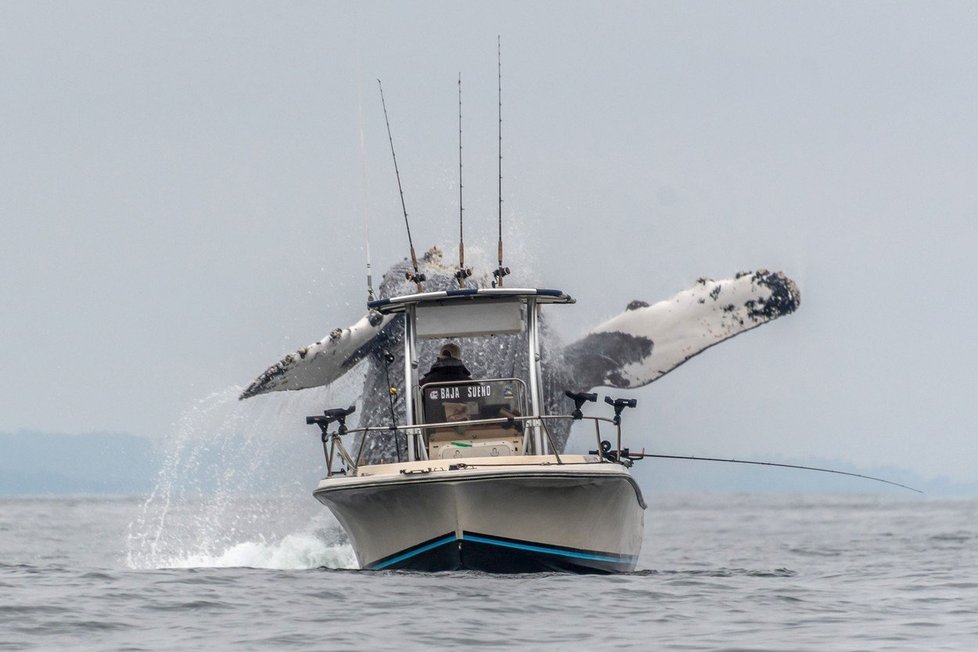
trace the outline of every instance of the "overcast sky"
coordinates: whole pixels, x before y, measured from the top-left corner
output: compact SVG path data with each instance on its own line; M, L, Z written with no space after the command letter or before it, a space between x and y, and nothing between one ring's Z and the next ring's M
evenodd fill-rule
M504 192L508 263L523 280L573 293L579 304L550 312L564 338L571 341L633 300L660 301L705 276L721 278L759 267L782 270L798 282L803 297L800 312L719 346L638 392L640 444L668 453L779 458L818 457L978 481L978 429L975 256L978 237L978 5L968 2L654 2L170 3L5 1L0 26L0 430L116 431L165 437L194 402L231 384L245 385L281 355L356 320L365 310L363 195L374 267L380 271L405 255L407 247L375 78L383 80L415 243L457 246L457 76L463 74L467 252L494 251L496 203L496 37L503 39Z

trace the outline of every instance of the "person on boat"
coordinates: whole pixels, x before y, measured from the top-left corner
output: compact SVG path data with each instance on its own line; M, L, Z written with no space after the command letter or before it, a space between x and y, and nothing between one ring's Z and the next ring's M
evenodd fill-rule
M427 374L421 378L419 385L423 386L428 383L439 382L462 381L471 379L471 374L461 360L461 354L460 347L454 343L447 343L441 349L435 361Z

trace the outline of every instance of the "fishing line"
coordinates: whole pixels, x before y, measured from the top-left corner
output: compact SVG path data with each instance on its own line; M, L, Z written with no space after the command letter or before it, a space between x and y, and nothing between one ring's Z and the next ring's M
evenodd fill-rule
M394 404L397 395L397 391L395 386L391 384L389 364L396 359L389 351L384 350L382 356L384 360L385 370L387 382L391 422L391 429L394 439L398 463L402 461L401 452L398 435L399 429L397 425L397 418ZM367 436L365 432L363 436Z
M780 463L719 458L641 453L642 458L654 458L679 460L702 461L720 462L767 466L814 471L843 475L876 481L906 489L923 494L924 492L918 489L899 483L881 478L862 474L832 469L799 465Z

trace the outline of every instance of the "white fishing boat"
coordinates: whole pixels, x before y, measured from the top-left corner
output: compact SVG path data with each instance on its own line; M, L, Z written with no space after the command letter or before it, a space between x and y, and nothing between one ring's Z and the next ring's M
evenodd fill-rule
M573 303L573 298L558 290L473 288L407 295L373 302L370 307L383 315L403 314L404 375L410 396L406 402L406 422L396 427L346 428L345 419L354 409L329 410L306 421L320 425L328 473L313 495L331 509L348 534L362 568L434 571L468 569L495 572L569 571L576 572L620 572L634 569L642 545L644 502L640 488L628 472L634 456L621 447L621 412L636 401L609 398L613 412L609 417L583 417L579 407L596 395L570 392L565 414L548 414L543 407L539 314L543 305ZM527 378L480 378L419 385L418 341L427 339L460 340L518 334L525 345ZM584 454L561 454L549 431L556 420L590 420L596 433L594 450ZM395 438L399 462L366 464L362 454L370 438ZM355 452L347 444L359 440Z
M633 571L642 546L645 500L629 470L633 462L646 457L774 466L854 476L912 489L899 483L851 472L781 463L631 452L622 445L622 412L636 406L636 399L604 397L611 410L604 416L584 416L582 406L598 397L589 391L596 387L632 389L648 385L714 345L796 311L801 301L796 284L781 272L746 271L726 280L699 279L693 287L652 305L640 300L629 301L624 312L596 326L584 337L562 348L541 327L541 308L575 301L560 290L502 287L510 268L503 267L501 141L500 150L497 269L474 276L464 261L461 184L461 83L459 79L459 258L454 270L444 265L441 251L434 247L419 259L415 254L382 88L381 96L410 250L410 264L396 265L385 274L376 301L367 259L368 312L359 321L289 355L267 369L240 396L244 399L268 393L329 385L360 364L367 365L356 428L345 423L356 407L330 409L305 421L320 428L327 473L313 492L345 528L362 569L471 570L493 572L569 571L589 574ZM434 370L422 378L419 370L433 362L435 350L456 342L473 343L475 376L435 377ZM573 422L594 433L594 447L573 453L565 451Z
M457 268L445 267L439 249L416 257L388 121L387 126L410 250L410 264L396 265L384 275L376 301L367 260L368 312L359 321L287 356L264 372L240 394L242 399L274 392L326 386L361 364L367 365L356 428L345 423L355 407L327 410L306 420L320 428L327 473L313 492L346 529L362 569L471 570L494 572L560 571L612 573L634 570L642 546L645 499L629 471L633 461L647 456L622 446L622 414L636 399L604 396L610 410L603 416L584 416L582 406L598 397L589 391L597 386L632 389L651 383L716 344L792 312L800 305L797 286L781 273L757 269L720 282L702 278L691 288L655 305L633 299L619 315L593 328L585 337L563 348L541 328L541 309L575 301L560 290L502 287L510 268L503 267L501 141L500 152L497 269L473 277L463 258L461 187L461 83L459 79L459 255ZM419 375L442 345L457 342L474 352L476 377L437 378ZM573 422L595 436L593 445L575 453L565 451Z

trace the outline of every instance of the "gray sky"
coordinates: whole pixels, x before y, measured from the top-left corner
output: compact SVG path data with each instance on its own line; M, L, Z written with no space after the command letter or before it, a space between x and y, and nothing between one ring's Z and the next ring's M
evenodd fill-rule
M722 345L639 392L643 444L665 452L770 457L815 456L866 465L891 465L972 482L978 478L974 274L978 225L978 4L962 2L662 3L160 3L4 2L0 35L0 430L124 431L165 437L195 400L233 384L246 384L282 354L356 320L364 311L364 246L361 198L366 187L373 264L380 272L407 251L375 78L383 78L415 244L454 246L457 212L456 75L463 73L467 252L492 251L495 235L496 35L503 38L504 185L508 264L526 279L573 293L580 303L553 316L566 340L620 311L631 299L662 300L704 275L720 278L758 267L784 270L802 289L800 312ZM366 148L358 146L361 114Z

